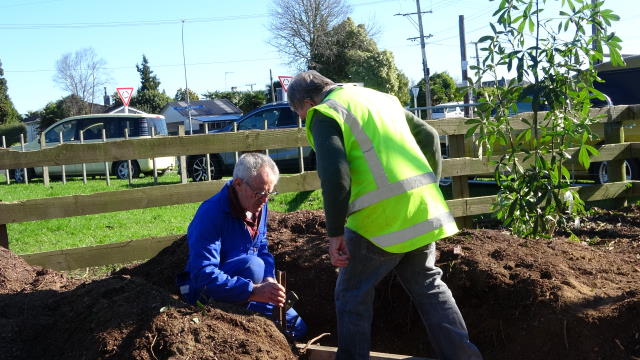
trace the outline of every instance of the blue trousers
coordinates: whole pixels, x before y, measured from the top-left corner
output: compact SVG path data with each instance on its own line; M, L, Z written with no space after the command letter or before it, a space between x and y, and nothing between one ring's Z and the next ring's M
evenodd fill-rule
M440 360L457 359L463 360L482 359L480 352L469 340L467 329L461 314L449 289L441 279L442 271L435 264L435 242L410 252L397 254L384 251L359 234L349 229L345 229L345 239L350 255L349 266L340 269L336 285L335 296L338 330L338 351L335 359L369 359L375 285L391 271L395 271L401 283L412 299L417 308L428 333L431 344Z
M238 276L250 280L254 283L262 283L264 275L264 262L258 257L254 255L245 255L227 261L219 268L230 276ZM286 328L285 332L292 336L296 340L300 340L307 334L307 326L298 314L293 308L289 308L286 312ZM275 306L269 303L257 302L247 302L247 309L260 313L272 318Z

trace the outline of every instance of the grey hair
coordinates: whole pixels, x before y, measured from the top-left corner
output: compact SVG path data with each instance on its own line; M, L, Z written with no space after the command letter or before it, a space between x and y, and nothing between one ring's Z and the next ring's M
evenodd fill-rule
M233 178L239 178L246 182L250 182L258 173L262 169L266 167L274 177L276 184L279 178L279 170L276 164L270 157L260 153L251 152L253 153L246 153L241 156L235 166L233 172Z
M334 82L314 70L300 73L295 76L287 88L287 96L289 104L293 109L299 108L303 103L305 99L315 99L324 92L336 86Z

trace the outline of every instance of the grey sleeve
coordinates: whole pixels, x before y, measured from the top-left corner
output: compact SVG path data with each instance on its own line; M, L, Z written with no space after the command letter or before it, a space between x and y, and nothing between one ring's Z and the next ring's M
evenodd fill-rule
M434 173L438 179L440 179L442 164L441 150L439 136L435 128L431 126L423 120L417 117L412 113L405 110L405 117L412 134L421 150L432 168Z
M321 184L326 221L327 233L330 237L342 235L344 231L344 227L346 220L350 195L350 187L351 183L349 165L347 160L342 131L338 124L335 120L316 111L314 116L311 130L315 146L316 154L317 169Z

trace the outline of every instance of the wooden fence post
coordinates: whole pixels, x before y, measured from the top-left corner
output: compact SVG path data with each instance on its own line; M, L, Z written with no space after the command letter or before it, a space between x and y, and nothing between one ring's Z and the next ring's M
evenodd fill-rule
M620 121L614 121L615 117L615 106L609 106L607 114L607 121L604 125L604 140L606 144L615 144L624 142L624 129ZM626 175L625 162L624 158L619 160L609 160L607 163L607 176L609 182L615 182L626 181ZM612 207L619 208L627 206L627 198L618 198L616 199L612 199Z
M188 183L187 182L186 161L186 156L182 155L180 155L179 159L181 183L184 184ZM178 126L178 130L179 136L185 136L185 129L183 124L182 124Z
M265 117L264 122L264 130L268 130L268 121ZM265 155L269 156L269 149L265 149Z
M303 147L298 147L299 163L300 174L305 172L304 165L304 160ZM298 128L302 128L302 120L299 116L298 119Z
M21 133L20 136L20 142L21 152L24 152L25 150L24 134ZM27 168L23 168L24 178L24 184L28 184L29 182L28 174L28 170Z
M452 179L452 195L453 199L466 198L470 197L469 185L468 180L468 176L454 176ZM448 135L449 143L449 158L465 157L465 135ZM471 228L472 224L472 217L469 216L460 217L455 220L460 228Z
M5 178L6 184L10 184L10 173L9 169L5 169ZM2 146L3 148L7 148L5 136L3 134L2 139Z
M0 246L5 248L8 249L9 249L8 235L7 226L6 224L0 224ZM1 199L0 201L1 203Z
M63 163L61 166L62 179L62 183L65 184L67 183L66 176L66 167ZM61 131L59 131L59 145L62 145L64 142L63 136L63 132Z
M210 154L207 152L207 153L205 156L206 165L207 177L206 181L212 181L213 176L211 174ZM205 122L204 125L205 132L203 133L208 134L209 132L208 125L209 124Z
M110 178L109 167L109 163L105 161L104 163L105 175L106 182L107 186L110 186ZM106 129L103 128L101 133L102 137L102 142L105 143L107 138L106 135Z
M48 187L50 185L50 181L49 172L48 166L43 166L43 180L44 186ZM40 133L40 149L44 149L46 147L46 143L44 135L44 133Z
M158 175L156 159L155 156L153 159L152 157L153 174L154 180L154 184L158 184ZM154 138L155 138L155 127L151 126L151 137Z

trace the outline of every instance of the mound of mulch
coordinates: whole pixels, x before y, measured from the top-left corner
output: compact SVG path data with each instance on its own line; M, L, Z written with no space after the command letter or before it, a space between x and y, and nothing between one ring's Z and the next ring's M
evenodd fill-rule
M125 275L126 269L106 278L83 283L77 280L66 278L62 273L31 266L6 249L0 249L0 359L243 359L296 359L286 339L270 320L233 305L215 304L202 308L190 306L179 300L172 289L154 284L163 284L162 274L168 274L170 270L157 272L158 279L144 273L146 263L129 271L140 276ZM162 256L150 262L159 266L172 256L165 257L173 247L168 247Z
M599 211L583 221L583 227L572 232L576 235L540 240L523 240L499 229L471 229L438 243L439 257L438 262L465 318L472 338L487 359L640 359L640 208L635 206L616 211ZM188 252L184 236L145 263L125 268L105 278L86 282L70 279L60 273L30 266L9 251L0 248L0 349L0 359L292 359L297 357L286 339L270 320L232 305L216 304L202 308L184 304L177 295L174 276L183 269ZM273 213L269 223L269 242L280 270L287 271L287 286L302 298L295 306L309 326L309 338L329 331L318 343L331 346L336 344L333 292L337 271L330 265L324 233L324 217L321 211L299 211L285 214ZM397 280L391 274L377 286L372 341L374 351L427 356L433 356L419 316Z

